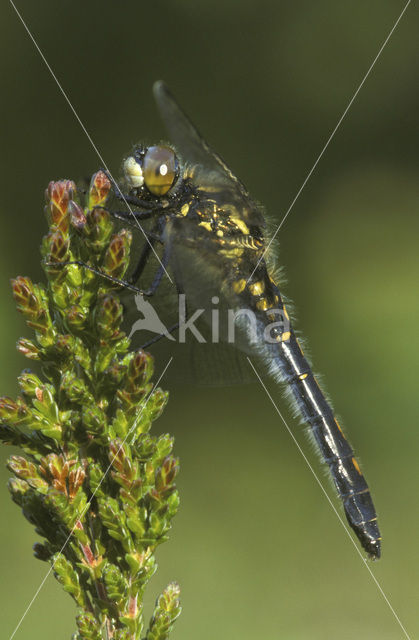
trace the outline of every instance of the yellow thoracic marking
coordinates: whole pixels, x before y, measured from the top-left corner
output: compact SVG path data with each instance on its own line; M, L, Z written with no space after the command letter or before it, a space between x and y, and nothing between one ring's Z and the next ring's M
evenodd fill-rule
M244 221L238 214L238 210L233 204L224 203L222 207L222 211L229 216L229 220L245 235L250 235L250 231L247 225Z
M185 203L181 208L181 212L182 216L186 216L189 210L190 206L188 203Z
M217 236L222 237L224 236L224 232L221 230L217 230Z
M244 289L246 286L246 281L245 279L241 279L236 281L233 283L233 289L235 292L236 293L241 293Z
M343 431L337 419L335 417L335 422L340 432L343 434Z
M236 248L234 249L224 249L220 250L220 254L231 258L240 258L243 254L244 250L242 249Z
M218 186L214 186L208 185L203 188L199 189L200 192L204 194L207 193L216 193L220 191L220 190ZM191 178L193 178L193 172L191 172L190 175Z
M286 319L289 320L289 316L286 309L285 305L283 305L283 312ZM278 301L278 297L276 295L275 297L276 301Z
M211 225L210 223L205 221L202 221L198 223L198 226L202 226L203 227L209 231L212 231Z
M242 235L237 237L236 242L246 247L251 249L256 250L260 249L262 247L262 243L251 236L249 235Z
M308 375L308 373L304 373L304 374L299 375L299 379L302 380L306 379Z
M228 236L223 236L225 239L227 244L233 247L239 247L243 249L258 249L261 247L255 247L252 240L249 241L249 236L235 235L231 236L227 235Z
M245 222L241 219L240 218L236 218L232 216L231 219L238 228L243 234L248 235L249 235L249 229Z
M264 311L268 309L269 307L269 305L266 299L261 299L263 300L259 300L256 304L257 309Z
M355 468L360 475L362 475L362 473L358 463L354 457L352 457L352 462Z
M193 166L189 166L184 170L183 177L186 178L193 178L195 173L195 167Z
M249 285L249 290L252 295L257 296L261 295L266 287L262 281L259 281Z

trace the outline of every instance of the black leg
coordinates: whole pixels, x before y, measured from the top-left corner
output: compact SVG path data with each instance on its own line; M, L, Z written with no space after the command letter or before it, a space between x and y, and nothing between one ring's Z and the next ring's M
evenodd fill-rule
M145 343L139 348L144 349L145 349L159 341L162 338L167 336L167 334L173 334L174 331L180 327L179 322L177 322L177 323L168 328L166 333L162 333L156 336Z
M115 217L129 223L133 226L137 226L133 221L133 219L140 220L150 219L153 215L153 213L149 211L109 211L110 214Z
M72 260L74 261L54 262L44 262L44 266L52 268L59 268L72 265L77 265L81 267L85 268L93 273L110 281L117 285L130 290L134 292L145 296L149 295L148 292L141 289L135 286L129 282L119 279L91 266L84 262L80 260Z
M137 196L122 193L118 186L114 185L114 193L116 198L130 205L141 208L146 209L160 210L163 208L161 204L157 202L152 202L138 198Z
M145 296L150 297L155 293L159 286L163 276L166 272L166 268L169 262L170 255L169 246L165 244L162 258L161 263L159 267L149 288L144 293Z
M141 275L146 265L152 249L156 241L157 236L150 236L149 242L145 243L142 250L137 264L132 274L129 279L129 283L135 284Z
M152 297L156 291L166 270L169 260L169 251L166 246L164 250L161 263L149 288L145 290L141 289L133 284L138 279L133 277L138 272L138 277L143 270L147 261L148 254L151 250L151 244L149 241L144 247L140 259L141 263L138 263L133 275L129 281L123 280L110 275L80 260L67 261L61 262L44 262L45 266L53 268L61 268L66 266L75 265L86 268L93 273L106 279L122 287L141 294L146 297Z
M180 323L178 322L168 328L166 333L162 333L154 337L142 345L141 348L143 349L147 348L153 344L154 344L167 335L167 333L171 334L180 327ZM186 300L185 301L185 323L188 317L188 312ZM182 288L177 284L177 291L178 295L184 292Z

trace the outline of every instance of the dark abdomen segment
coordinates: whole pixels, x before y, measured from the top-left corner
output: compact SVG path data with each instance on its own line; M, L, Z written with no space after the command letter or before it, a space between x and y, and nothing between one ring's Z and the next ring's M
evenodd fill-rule
M274 377L287 383L303 420L307 424L324 460L327 464L343 505L348 522L355 532L363 547L372 558L379 558L381 553L381 538L377 523L377 517L367 483L355 458L354 453L334 415L332 408L320 388L308 362L304 355L292 328L288 326L285 330L274 330L273 334L278 340L262 349L268 361L270 372ZM282 310L286 319L288 317L279 291L270 278L269 286L266 278L266 287L255 306L260 309L264 307L264 322L265 327L274 320L271 311L273 301L277 310Z
M281 376L287 382L304 421L308 424L312 435L330 471L339 495L342 500L347 519L365 549L372 558L380 558L380 543L381 539L377 523L377 517L368 486L356 460L352 449L344 435L335 417L331 408L317 382L292 330L283 336L287 338L278 343L279 351L278 357Z

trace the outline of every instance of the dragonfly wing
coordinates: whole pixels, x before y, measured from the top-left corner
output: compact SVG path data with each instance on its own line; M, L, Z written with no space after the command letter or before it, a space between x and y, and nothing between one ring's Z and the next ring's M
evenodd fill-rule
M210 170L218 172L220 180L224 178L226 182L231 180L238 185L240 189L244 194L248 195L244 186L231 171L219 155L213 151L181 108L164 82L158 80L153 87L153 91L158 108L167 130L171 139L186 161L203 166Z
M201 188L210 187L218 187L221 192L229 192L231 201L236 201L238 208L246 212L246 220L254 225L264 226L264 219L259 207L253 201L244 185L231 170L222 158L214 151L197 130L175 99L163 81L157 81L153 87L154 95L160 113L170 138L182 157L183 161L195 167L195 179Z
M166 227L166 241L170 242L170 265L179 289L185 296L188 317L198 313L196 325L202 333L207 341L224 343L231 348L247 353L253 353L254 351L240 325L232 316L243 307L243 299L231 288L231 283L234 279L235 262L229 259L223 259L219 254L219 248L216 238L206 233L202 233L200 229L194 222L185 220L175 220Z
M156 372L162 372L171 356L173 361L166 375L169 385L222 386L254 382L254 376L243 353L225 342L212 344L211 327L206 318L200 318L196 325L206 342L198 342L190 330L186 330L186 343L179 343L179 332L176 328L173 333L175 340L170 340L165 336L147 348L154 357ZM186 291L191 308L195 309L211 300L211 296L206 288L209 283L204 277L193 280L188 275L188 271L198 267L198 263L191 258L196 253L189 248L180 246L186 238L179 233L168 233L164 243L172 249L169 270L176 287L164 276L155 294L146 300L156 312L159 322L144 322L144 317L150 315L142 304L140 308L134 294L128 289L123 296L124 314L124 330L131 337L133 349L139 348L155 338L161 331L161 322L167 330L175 325L179 318L179 303L177 289ZM159 266L157 260L151 256L137 285L146 288L150 285ZM199 282L202 290L194 296L193 291ZM133 250L142 242L133 243ZM203 271L203 263L200 263L199 268ZM215 271L211 276L215 280Z
M182 220L172 220L165 228L164 242L170 244L170 265L180 291L186 295L191 309L201 308L210 311L213 305L212 298L216 296L220 298L223 287L223 283L226 279L230 269L234 265L220 257L216 238L210 234L204 233L194 221ZM229 299L228 304L233 305L233 301Z

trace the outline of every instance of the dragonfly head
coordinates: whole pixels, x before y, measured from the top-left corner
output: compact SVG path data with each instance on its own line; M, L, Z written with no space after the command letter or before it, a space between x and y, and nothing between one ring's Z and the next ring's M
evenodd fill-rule
M162 145L148 147L136 146L132 155L125 159L123 165L124 177L130 189L138 195L150 194L158 197L166 195L176 182L179 174L179 163L175 152L171 147Z

